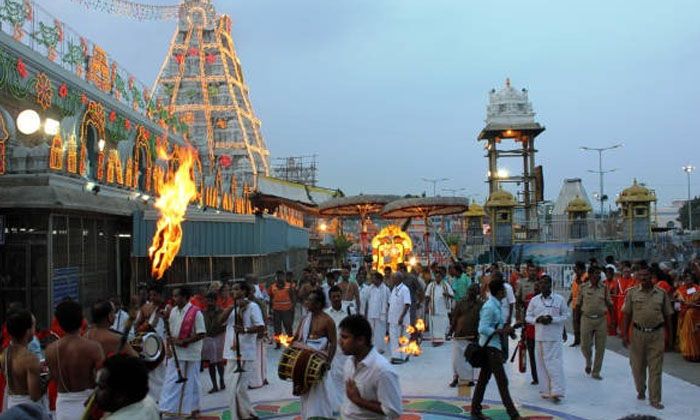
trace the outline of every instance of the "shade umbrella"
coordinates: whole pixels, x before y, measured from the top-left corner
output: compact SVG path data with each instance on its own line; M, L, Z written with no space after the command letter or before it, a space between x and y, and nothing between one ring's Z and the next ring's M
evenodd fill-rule
M456 214L460 214L469 209L469 199L461 197L423 197L421 198L408 198L394 201L386 205L379 215L385 218L390 219L421 218L424 222L425 230L424 234L426 245L426 249L428 264L430 264L430 256L429 233L427 219L433 216L443 216Z
M360 220L362 248L363 253L365 251L366 237L366 216L380 213L385 206L389 203L397 200L401 197L394 195L354 195L356 196L338 197L326 201L320 204L318 208L320 215L326 217L344 217L359 216Z

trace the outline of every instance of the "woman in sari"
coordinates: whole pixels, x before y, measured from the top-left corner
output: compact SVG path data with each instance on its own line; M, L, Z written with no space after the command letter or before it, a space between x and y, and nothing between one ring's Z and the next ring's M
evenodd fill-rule
M683 284L676 290L675 297L677 303L676 306L679 310L678 319L678 330L679 348L682 355L686 360L694 362L700 362L700 288L694 275L689 272L685 272L683 279Z

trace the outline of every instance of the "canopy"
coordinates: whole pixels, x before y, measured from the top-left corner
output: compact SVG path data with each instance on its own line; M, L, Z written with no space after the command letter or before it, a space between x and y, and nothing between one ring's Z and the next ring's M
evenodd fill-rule
M337 197L324 202L319 205L319 214L322 216L359 216L363 218L367 215L372 214L378 214L384 207L388 203L398 200L401 197L393 195L355 195L357 196Z
M469 199L462 197L424 197L420 198L410 198L398 200L387 204L381 212L380 215L385 218L392 219L396 219L413 217L420 218L425 218L433 216L442 216L462 213L469 209Z

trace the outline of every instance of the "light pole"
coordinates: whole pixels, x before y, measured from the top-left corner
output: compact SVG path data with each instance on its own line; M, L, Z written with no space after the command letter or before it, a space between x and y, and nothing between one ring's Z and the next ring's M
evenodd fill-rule
M585 151L597 151L599 155L599 167L598 171L593 170L589 170L588 172L595 173L599 173L600 189L600 211L601 217L603 216L604 204L604 200L607 198L604 194L604 174L606 173L613 172L617 169L607 170L603 171L602 164L602 155L604 151L615 149L623 146L623 144L622 143L611 146L600 148L589 147L585 146L580 147L580 150Z
M689 231L692 231L692 214L691 207L692 202L691 195L691 183L690 185L691 178L691 174L695 168L694 166L690 165L686 165L681 168L687 173L688 196L687 200L688 214L688 225Z
M442 182L449 180L449 178L422 178L422 180L428 183L432 183L433 187L433 196L436 196L436 191L437 191L436 187L437 183Z

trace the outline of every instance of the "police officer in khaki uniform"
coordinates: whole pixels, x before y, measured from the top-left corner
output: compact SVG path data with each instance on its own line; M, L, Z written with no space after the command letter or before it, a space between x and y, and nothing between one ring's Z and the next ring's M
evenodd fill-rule
M601 267L592 264L588 271L588 282L581 284L576 305L581 311L581 351L586 361L585 372L596 379L601 380L600 374L606 345L607 331L606 311L612 309L612 301L607 287L601 283ZM593 337L595 341L595 355L591 373L591 349Z
M631 368L638 394L638 399L643 400L645 396L647 366L649 371L649 397L650 405L658 409L665 408L661 402L661 390L662 368L665 345L664 327L670 332L671 318L673 311L670 299L665 291L654 286L646 262L642 261L636 274L636 278L641 285L628 290L622 310L624 315L622 334L623 344L629 348L629 356Z

